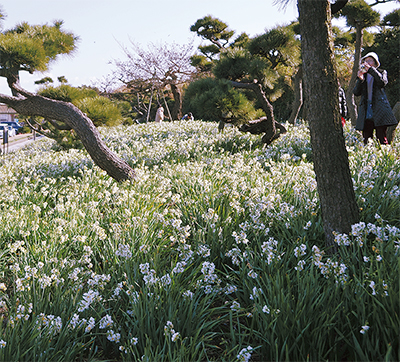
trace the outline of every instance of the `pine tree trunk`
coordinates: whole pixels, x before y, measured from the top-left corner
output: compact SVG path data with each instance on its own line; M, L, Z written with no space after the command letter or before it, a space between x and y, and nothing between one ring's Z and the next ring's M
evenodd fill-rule
M338 97L338 86L334 63L330 15L330 5L329 0L312 1L306 0L298 0L299 19L301 32L305 99L306 99L314 165L325 233L326 246L335 250L334 233L347 233L351 231L351 225L359 221L359 212L356 201L349 167L348 156L340 120Z
M46 119L54 120L64 123L75 131L87 151L96 165L108 173L108 175L118 181L122 181L129 180L134 178L134 170L124 161L119 158L106 146L93 122L76 107L73 104L33 95L26 98L8 97L10 96L0 95L0 101L5 103L19 113L28 116L40 116Z

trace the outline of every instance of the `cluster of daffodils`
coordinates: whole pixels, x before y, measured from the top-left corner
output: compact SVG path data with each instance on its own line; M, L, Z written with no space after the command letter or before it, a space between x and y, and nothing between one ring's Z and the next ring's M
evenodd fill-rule
M50 336L54 336L61 332L63 324L60 316L48 315L43 314L45 313L40 313L36 321L38 331L39 330L45 330Z
M24 306L23 304L18 304L17 308L16 309L15 315L10 317L9 322L11 327L14 327L16 322L20 320L27 320L30 318L33 308L33 304L31 303L30 302L28 306ZM2 308L6 308L6 303L2 302Z
M18 323L29 323L31 319L35 323L36 329L52 337L60 334L64 327L71 331L81 330L86 334L93 333L95 328L106 330L105 334L108 340L116 343L120 343L120 334L110 328L115 325L110 315L106 315L96 322L93 316L86 318L81 315L87 313L90 309L98 307L104 300L101 292L111 280L110 275L94 273L91 269L93 265L90 261L90 256L93 252L90 247L86 245L82 257L78 260L59 260L54 258L48 263L39 262L33 267L26 265L22 270L18 262L10 266L11 272L15 274L15 281L16 291L22 298L26 291L37 290L44 292L51 293L52 288L65 286L75 293L82 294L76 305L76 312L68 320L68 316L64 316L65 320L60 316L41 312L34 316L33 310L38 308L32 303L26 305L18 303L14 312L4 300L2 304L11 313L7 324L14 329ZM10 250L16 253L20 252L23 243L18 241L10 245ZM60 277L62 275L68 275L67 279ZM51 274L46 273L50 269Z
M346 272L347 268L344 263L340 263L328 257L324 263L323 260L324 251L321 251L315 244L312 248L312 263L319 268L322 275L326 278L333 277L336 283L344 284L348 280L348 276Z
M305 159L309 155L311 154L311 147L309 141L309 131L306 124L304 122L296 127L297 133L296 135L291 132L284 134L276 141L275 147L267 149L265 155L266 159L272 159L276 161L280 160L285 161L298 162ZM286 127L290 128L290 124L286 124Z
M143 263L145 264L140 264L139 266L141 274L144 274L143 279L147 286L148 285L152 285L158 283L160 279L157 277L156 276L156 272L154 269L150 269L150 267L149 263Z
M172 342L176 342L180 337L180 333L175 331L173 323L171 321L167 321L166 325L164 327L164 335L168 338L170 338Z
M218 276L217 276L214 263L205 261L207 262L203 262L201 270L202 276L197 282L196 287L202 289L203 289L205 294L209 294L214 292L218 292L222 289L220 288L221 280Z
M219 218L217 213L216 213L214 209L210 208L209 208L207 212L208 213L203 214L202 216L204 220L210 228L214 231L215 231L216 227L217 226L215 226L218 221Z
M266 258L266 262L269 266L273 261L278 261L282 259L283 253L280 253L278 249L278 241L272 237L270 237L267 241L263 242L262 247L261 245L262 253Z
M112 342L119 343L120 341L120 333L117 333L115 332L111 329L109 328L113 327L114 323L111 316L107 315L104 315L99 322L99 328L102 329L107 329L107 339Z
M85 328L83 332L88 333L95 327L95 321L94 317L90 317L88 321L84 318L80 318L80 316L79 315L75 313L71 319L68 325L68 328L72 330L83 328Z
M365 334L370 328L368 325L364 325L363 327L362 325L360 332L361 334Z
M295 248L294 251L296 258L300 258L302 256L306 255L306 251L307 247L305 244L301 244L300 246ZM304 269L304 265L306 264L306 261L301 259L302 260L299 260L297 265L295 268L295 270L300 271Z
M129 259L132 257L132 253L129 246L128 245L120 244L119 245L118 249L116 252L116 256L121 257L119 258L124 258Z
M247 347L242 349L237 356L237 359L241 362L249 362L251 358L251 355L253 351L253 348L250 346Z

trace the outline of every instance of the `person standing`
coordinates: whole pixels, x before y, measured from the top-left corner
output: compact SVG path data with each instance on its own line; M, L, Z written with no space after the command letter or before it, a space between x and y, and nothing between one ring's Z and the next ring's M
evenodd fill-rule
M384 89L388 82L387 77L387 71L378 69L380 65L378 56L375 52L370 52L361 59L361 67L357 74L358 78L355 86L353 90L353 94L361 97L358 116L356 124L356 130L362 131L364 144L367 144L369 138L373 139L373 131L375 130L377 138L381 144L388 144L387 135L387 127L398 123L392 111Z
M164 120L164 109L160 104L158 108L159 109L157 109L155 118L155 122L160 123Z

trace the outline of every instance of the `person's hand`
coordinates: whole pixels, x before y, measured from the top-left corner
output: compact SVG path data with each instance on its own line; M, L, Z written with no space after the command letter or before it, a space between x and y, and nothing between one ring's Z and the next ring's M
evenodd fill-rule
M366 62L364 62L361 66L357 74L358 78L361 78L359 79L364 80L364 74L368 72L369 68L372 66Z
M369 69L370 67L371 69L371 65L367 62L364 62L362 65L364 73L367 73Z

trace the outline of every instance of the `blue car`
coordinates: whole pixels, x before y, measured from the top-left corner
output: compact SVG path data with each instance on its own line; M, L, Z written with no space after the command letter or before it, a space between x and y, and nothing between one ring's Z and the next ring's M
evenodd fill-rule
M19 129L23 128L22 124L21 126L17 121L7 121L4 120L0 121L1 124L6 124L10 126L15 129L16 133L19 133Z

